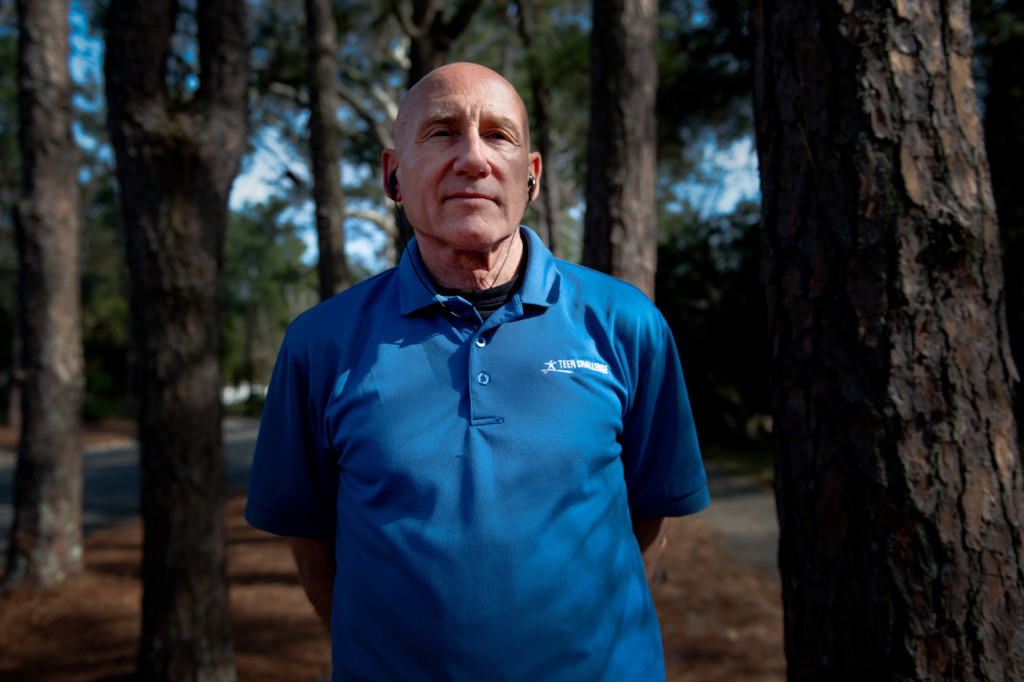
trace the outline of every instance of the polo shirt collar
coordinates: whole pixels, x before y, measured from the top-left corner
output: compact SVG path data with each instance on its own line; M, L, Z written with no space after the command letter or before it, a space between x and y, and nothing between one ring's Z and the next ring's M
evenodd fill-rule
M531 229L525 226L520 226L521 235L527 240L528 258L519 294L524 305L532 305L548 307L554 304L558 298L560 277L557 268L558 262L538 235Z
M398 274L401 314L405 316L439 303L436 292L424 266L419 253L417 240L414 236L408 242L398 267Z
M557 261L536 233L526 226L520 226L520 233L527 243L527 263L518 295L524 305L549 306L557 302L560 278L557 269ZM408 241L408 247L404 251L398 268L400 295L401 315L409 315L439 303L438 296L428 276L420 255L416 238Z

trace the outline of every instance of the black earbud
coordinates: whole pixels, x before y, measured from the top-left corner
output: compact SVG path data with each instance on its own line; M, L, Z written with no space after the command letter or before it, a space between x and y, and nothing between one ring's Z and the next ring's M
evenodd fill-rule
M533 175L531 173L528 177L528 201L532 202L535 189L536 185L536 181Z
M395 200L397 193L397 188L398 182L396 172L392 171L389 175L388 180L388 186L391 200ZM532 188L531 191L532 194Z

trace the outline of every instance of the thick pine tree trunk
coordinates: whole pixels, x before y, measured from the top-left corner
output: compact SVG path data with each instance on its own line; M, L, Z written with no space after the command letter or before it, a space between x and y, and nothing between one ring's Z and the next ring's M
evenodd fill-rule
M336 84L338 70L337 57L337 32L329 0L306 0L307 37L309 42L308 61L308 84L310 95L310 115L311 149L319 256L318 269L321 301L326 299L348 287L348 271L345 253L345 235L344 231L345 199L341 181L341 146L339 138L337 117L340 104Z
M966 0L938 3L763 0L756 7L756 115L763 198L764 265L774 357L773 380L786 651L791 680L1007 680L1024 678L1024 491L1010 387L1017 374L1008 350L997 227L971 73L971 37Z
M191 100L182 92L168 93L165 76L177 5L173 0L113 0L108 13L106 79L110 129L122 193L132 288L132 326L137 357L144 541L142 634L138 661L141 680L233 680L235 676L231 641L224 542L225 459L221 431L219 347L221 278L228 195L245 146L248 60L248 29L244 0L208 0L198 3L199 85Z
M655 48L657 21L657 3L653 0L595 0L593 8L593 26L591 50L591 123L588 137L586 207L584 226L583 263L636 285L653 299L657 252L657 220L655 194L657 151L655 109L658 72Z
M84 388L84 365L81 331L79 252L81 220L78 190L78 151L72 135L71 82L69 72L69 0L18 1L20 137L23 168L23 190L17 210L17 232L20 260L19 302L23 360L22 425L14 493L15 515L10 537L5 586L51 587L82 570L82 482L80 440L80 419Z

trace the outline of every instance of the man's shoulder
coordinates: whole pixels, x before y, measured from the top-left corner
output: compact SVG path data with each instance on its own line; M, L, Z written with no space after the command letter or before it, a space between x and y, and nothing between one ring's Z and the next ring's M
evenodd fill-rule
M564 293L573 302L612 313L633 316L652 316L657 320L661 315L656 306L646 294L634 285L611 275L585 266L565 261L558 261L558 268L565 280Z
M373 321L366 318L376 310L384 310L393 306L396 311L398 305L391 300L398 296L397 279L397 267L392 267L382 272L372 276L340 292L299 314L289 325L287 336L294 340L299 338L306 339L328 336L335 330L351 330L354 325L364 325Z
M611 275L583 265L559 259L557 261L560 272L571 280L585 286L586 292L598 297L605 296L624 296L631 299L636 298L650 301L644 293L634 285Z
M573 304L593 305L599 308L611 308L620 307L635 310L653 309L653 304L643 292L633 285L606 273L554 256L536 233L524 225L522 230L529 243L528 271L533 273L531 296L545 296L551 301L553 296L560 299L564 296L572 300ZM538 291L538 284L542 291Z

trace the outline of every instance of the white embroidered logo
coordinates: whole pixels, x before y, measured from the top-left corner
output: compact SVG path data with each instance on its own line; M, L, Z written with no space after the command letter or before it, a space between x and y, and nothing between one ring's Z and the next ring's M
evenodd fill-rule
M544 366L540 371L545 374L552 372L573 374L576 369L584 369L606 375L609 374L609 366L605 364L581 359L570 358L565 359L546 361Z

